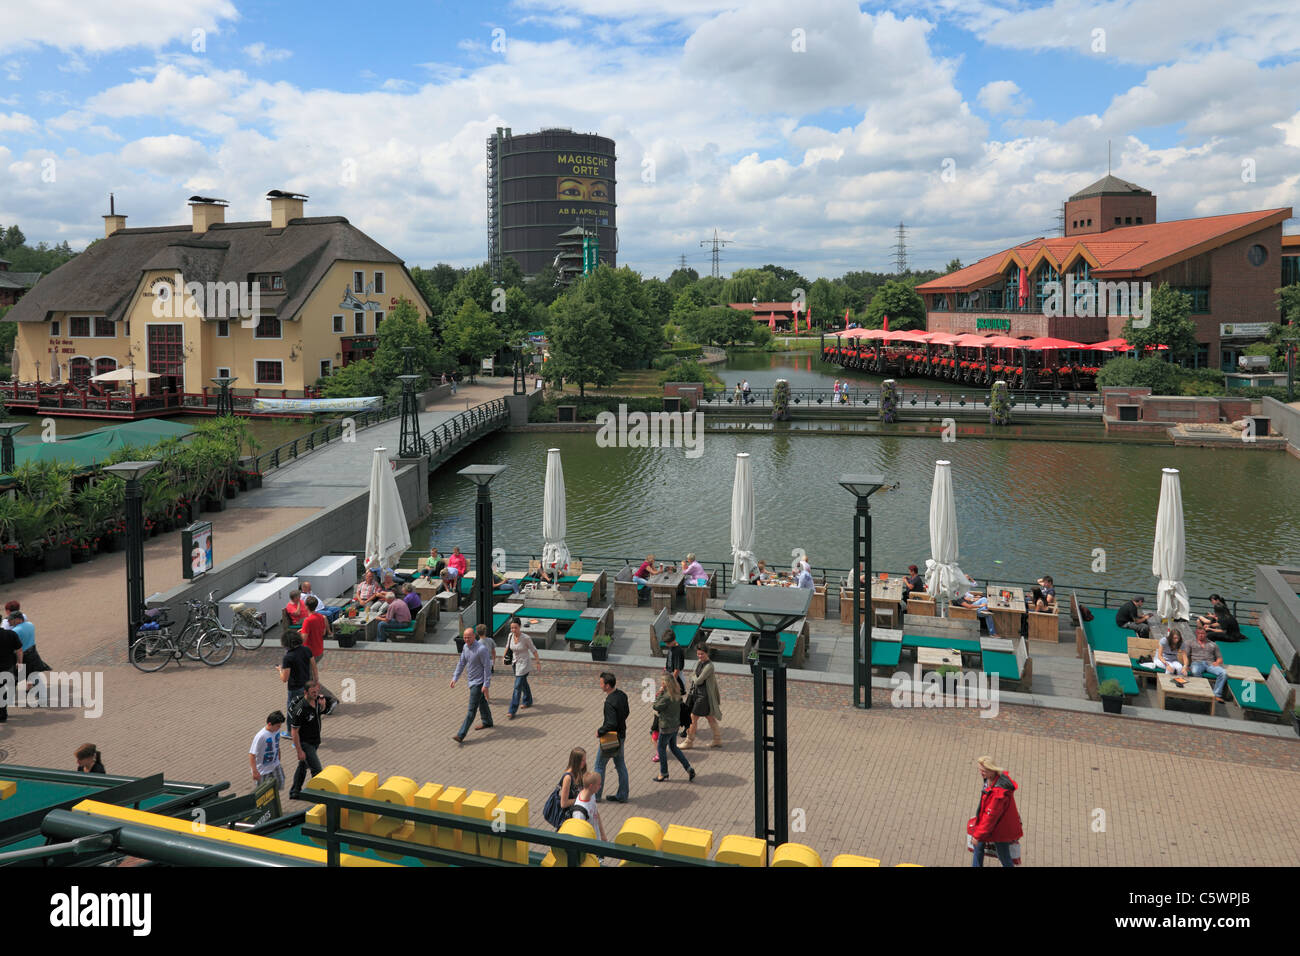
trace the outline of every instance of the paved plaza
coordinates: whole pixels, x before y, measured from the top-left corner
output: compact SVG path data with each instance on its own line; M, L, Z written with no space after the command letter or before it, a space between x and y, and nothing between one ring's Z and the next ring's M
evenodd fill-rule
M878 857L884 864L966 865L965 824L978 803L977 756L990 753L1017 779L1027 865L1137 866L1295 865L1300 853L1300 747L1294 737L1217 730L1203 722L1171 723L1003 703L997 718L984 719L974 710L891 708L888 692L877 689L871 711L852 709L846 677L847 628L841 638L813 636L823 673L791 681L789 718L791 838L815 848L827 862L839 851ZM649 730L652 712L641 683L660 673L646 646L648 612L619 610L611 661L594 665L586 655L543 651L542 672L532 680L538 704L510 723L504 720L511 682L499 664L492 696L496 728L471 732L462 747L451 741L467 705L464 683L451 690L453 615L446 615L426 646L328 651L321 676L336 693L352 687L356 697L325 723L321 759L327 764L528 798L534 827L574 745L594 754L603 698L595 676L604 667L616 672L632 703L628 743L631 803L601 805L609 834L632 815L712 829L716 836L752 833L752 709L749 680L737 665L720 664L725 747L709 750L707 729L688 754L699 776L690 784L674 761L669 783L656 783ZM268 712L285 704L276 673L278 631L258 653L239 650L223 668L191 663L144 675L126 664L123 555L115 553L64 574L40 574L8 588L36 622L40 653L56 669L104 672L104 714L91 720L79 710L15 710L0 731L0 759L11 763L72 768L74 748L88 740L98 745L111 774L145 775L162 771L172 780L231 783L235 792L251 791L247 747ZM223 556L240 553L357 489L342 458L307 496L285 480L237 499L238 507L213 515ZM146 593L169 589L182 581L174 536L162 536L146 547ZM1065 692L1080 666L1064 643L1046 671ZM349 452L365 457L386 434L396 423L361 432ZM464 388L455 405L492 397ZM283 758L290 775L297 764L288 745ZM304 473L315 455L292 467Z

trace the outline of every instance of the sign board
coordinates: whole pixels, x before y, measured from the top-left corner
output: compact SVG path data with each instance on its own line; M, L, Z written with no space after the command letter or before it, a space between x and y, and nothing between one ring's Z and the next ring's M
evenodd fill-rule
M1251 323L1221 323L1219 327L1221 337L1248 337L1263 338L1267 336L1270 328L1270 323L1264 322L1255 322Z
M183 577L188 580L198 577L213 569L212 522L196 522L182 530L182 543Z
M495 360L493 356L482 358L482 372L487 373L494 373L494 362Z
M981 318L976 319L976 331L995 330L1009 332L1011 327L1010 319Z

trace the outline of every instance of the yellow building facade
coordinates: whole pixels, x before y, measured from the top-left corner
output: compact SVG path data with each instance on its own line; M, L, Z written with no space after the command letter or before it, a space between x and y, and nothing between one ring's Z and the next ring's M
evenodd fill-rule
M91 376L121 367L156 373L159 378L135 383L137 394L216 392L210 379L234 376L236 393L300 397L339 367L374 353L379 325L406 298L425 319L430 311L401 260L340 217L303 218L304 197L272 193L272 220L225 223L222 201L193 197L191 226L125 229L125 215L104 216L106 237L41 281L39 297L25 296L5 319L18 325L13 357L15 381L68 384L84 388Z

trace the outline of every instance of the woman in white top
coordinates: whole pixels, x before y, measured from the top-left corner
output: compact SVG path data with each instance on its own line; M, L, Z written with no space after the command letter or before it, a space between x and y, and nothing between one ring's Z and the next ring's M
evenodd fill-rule
M507 716L508 720L513 720L522 700L522 706L527 709L533 705L533 697L528 678L531 673L540 671L540 658L537 650L530 637L522 632L521 622L518 617L512 617L510 623L510 635L506 645L512 654L515 678L513 690Z
M1168 674L1181 675L1184 669L1184 665L1181 659L1184 650L1181 634L1176 630L1171 628L1168 635L1160 640L1154 658L1156 664Z

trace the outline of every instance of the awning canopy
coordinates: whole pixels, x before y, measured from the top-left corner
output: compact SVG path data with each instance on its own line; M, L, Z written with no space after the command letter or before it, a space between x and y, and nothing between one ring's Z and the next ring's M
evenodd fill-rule
M1068 340L1049 337L1039 337L1022 342L1020 347L1035 350L1083 349L1089 347L1084 344Z

